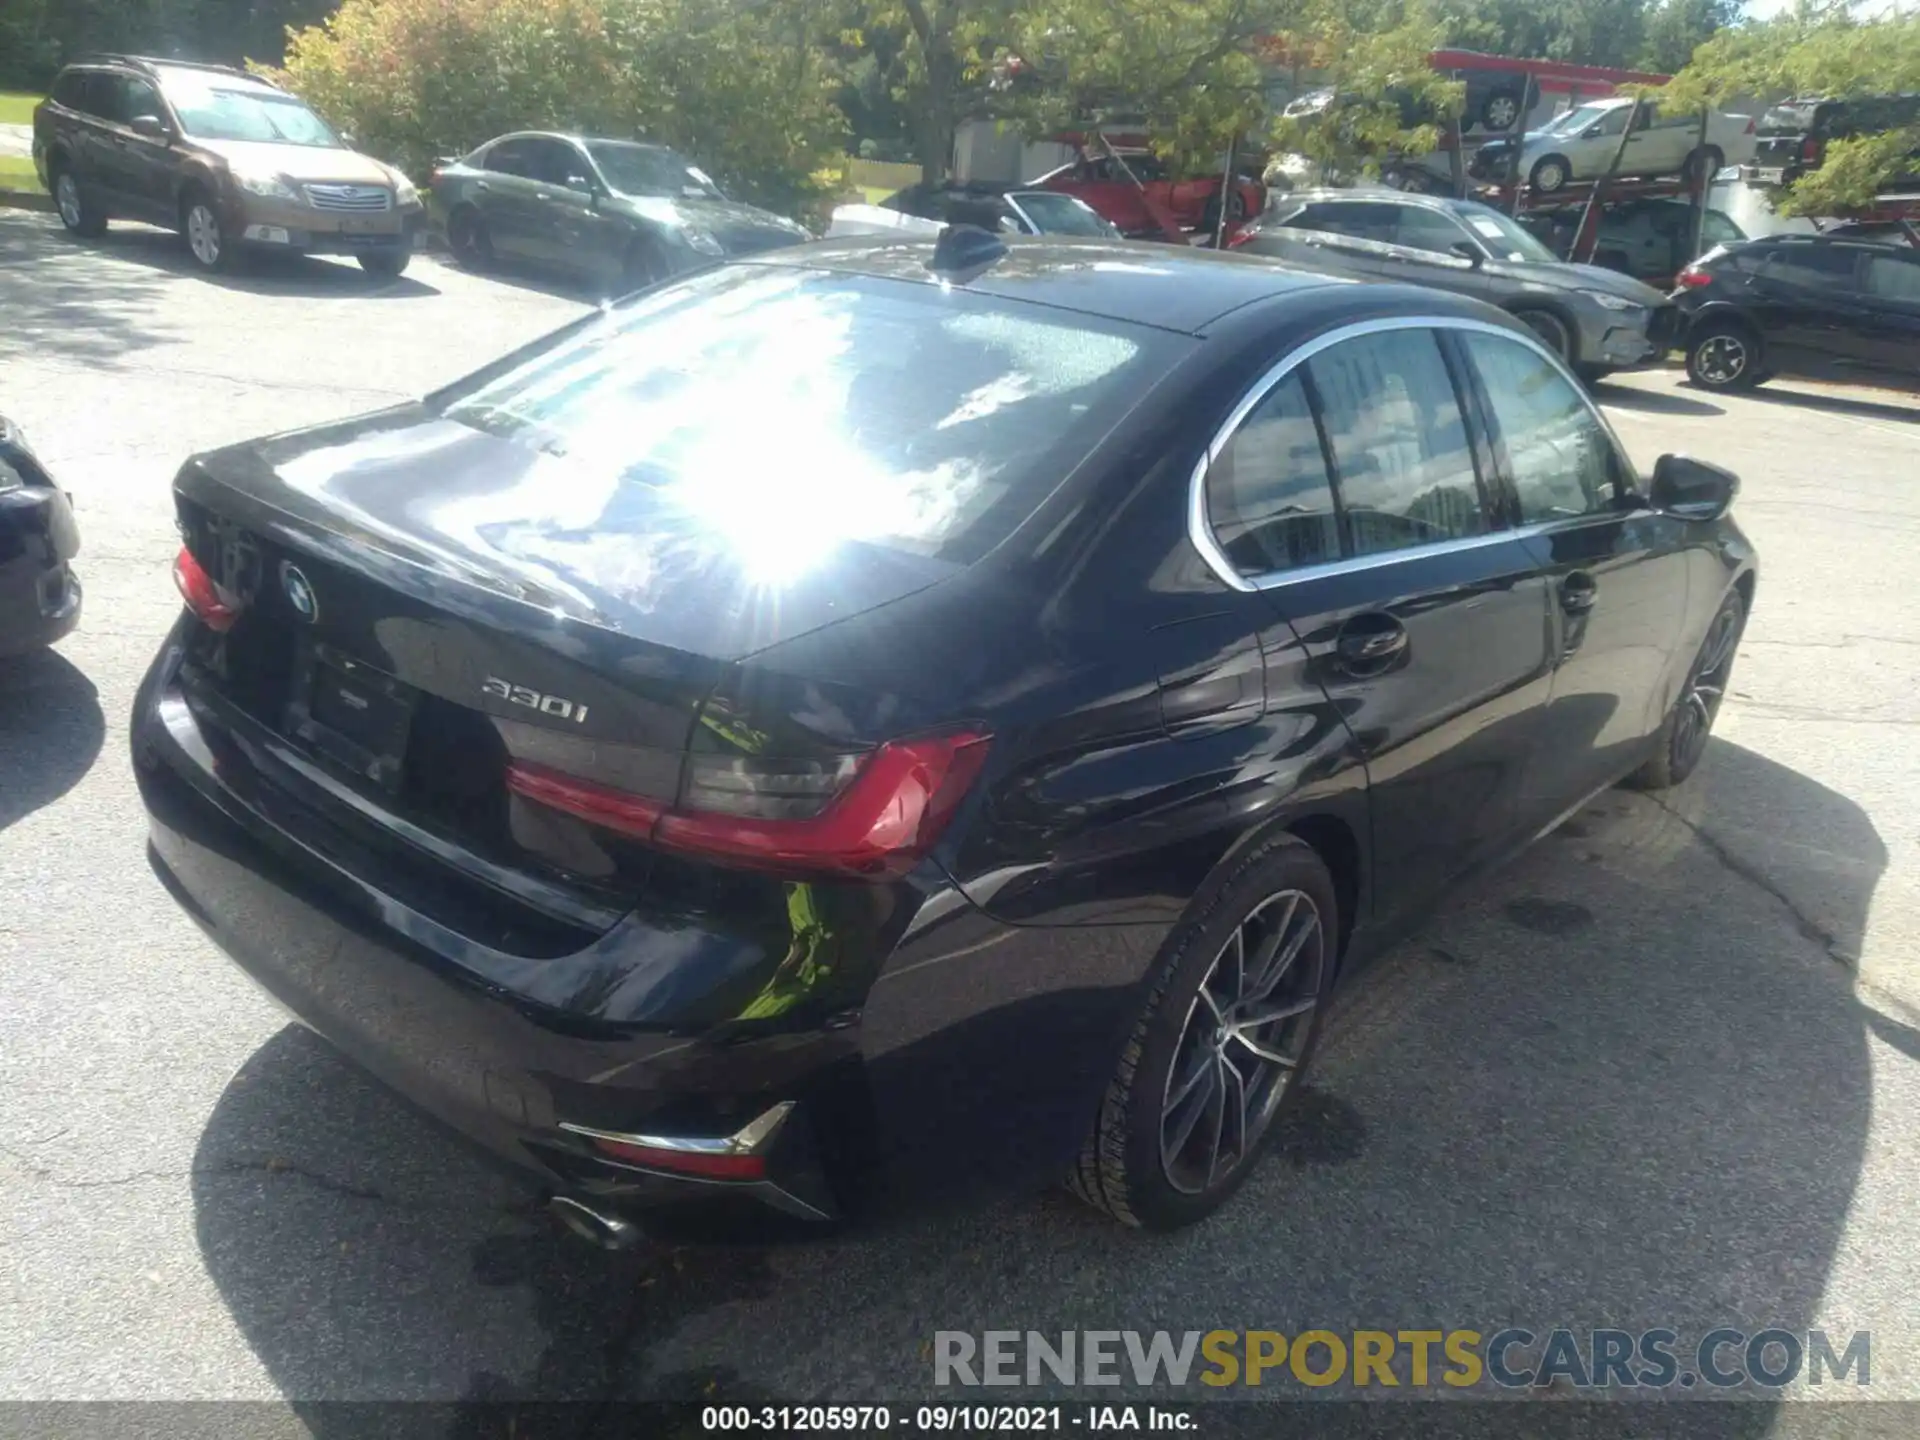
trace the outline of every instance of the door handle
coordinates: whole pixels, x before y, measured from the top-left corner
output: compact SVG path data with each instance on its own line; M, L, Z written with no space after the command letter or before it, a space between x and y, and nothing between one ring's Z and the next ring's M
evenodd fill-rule
M1589 572L1575 571L1564 577L1559 588L1559 598L1563 609L1570 614L1583 614L1592 610L1597 600L1598 588L1596 579Z
M484 192L490 190L490 184L485 181L476 181L473 189Z
M1378 611L1352 617L1342 625L1335 642L1336 666L1349 675L1364 678L1380 674L1404 656L1409 644L1409 636L1403 625L1390 615Z
M543 202L548 201L552 198L550 194L546 192L536 192L535 199Z

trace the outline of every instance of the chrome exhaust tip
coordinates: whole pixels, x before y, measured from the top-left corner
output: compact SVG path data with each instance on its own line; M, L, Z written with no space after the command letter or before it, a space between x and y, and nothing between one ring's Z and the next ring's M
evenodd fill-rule
M630 1221L596 1209L576 1198L557 1194L549 1200L549 1212L571 1232L592 1244L609 1251L619 1251L630 1247L640 1236L639 1228Z

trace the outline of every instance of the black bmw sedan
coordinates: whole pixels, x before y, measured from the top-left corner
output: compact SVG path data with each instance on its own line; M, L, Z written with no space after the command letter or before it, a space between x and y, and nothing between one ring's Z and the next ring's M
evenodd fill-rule
M563 1218L606 1241L646 1206L732 1197L826 1218L894 1182L1015 1184L1060 1177L1122 1222L1170 1228L1204 1217L1241 1183L1307 1069L1332 986L1445 887L1515 850L1604 786L1679 782L1702 756L1754 590L1754 555L1727 513L1736 481L1708 464L1668 455L1643 480L1579 385L1524 325L1479 302L1422 288L1342 283L1249 257L946 231L937 242L829 243L732 262L631 296L418 403L192 457L176 478L183 612L138 693L131 741L161 879L236 963L340 1049L467 1135L543 1177Z
M18 428L0 415L0 658L46 648L70 633L78 623L82 601L81 586L70 564L79 548L79 537L69 498L46 471Z

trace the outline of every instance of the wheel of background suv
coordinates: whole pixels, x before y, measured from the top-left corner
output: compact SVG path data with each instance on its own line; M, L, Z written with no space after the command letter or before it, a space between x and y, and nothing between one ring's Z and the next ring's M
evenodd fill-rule
M1724 165L1724 155L1718 146L1709 145L1692 150L1683 162L1682 177L1691 183L1699 180L1703 173L1710 180Z
M1252 849L1207 891L1163 945L1153 973L1152 987L1067 1185L1084 1200L1129 1225L1165 1231L1197 1222L1222 1204L1246 1178L1277 1116L1304 1078L1334 975L1339 920L1333 881L1314 850L1293 836L1279 836Z
M1573 340L1567 324L1554 313L1536 309L1514 310L1514 315L1531 329L1538 338L1564 362L1571 364L1573 360Z
M83 238L96 238L107 230L107 218L97 205L89 202L70 167L61 164L52 176L55 206L63 225L70 233Z
M446 236L449 249L456 261L465 268L476 270L483 269L492 262L493 256L490 237L484 220L473 206L461 206L449 214L446 225Z
M1665 789L1685 781L1700 761L1722 704L1746 616L1745 600L1737 589L1727 594L1709 629L1681 691L1660 730L1654 755L1626 782L1636 789Z
M1750 388L1763 380L1761 347L1757 336L1744 325L1733 321L1716 321L1703 326L1688 338L1686 352L1686 370L1693 383L1705 389L1730 390Z
M181 202L181 226L190 256L198 267L209 272L230 270L235 264L238 246L225 235L218 216L209 197L202 191L190 190Z
M1536 194L1552 194L1566 187L1571 177L1569 161L1558 155L1550 155L1541 158L1533 165L1529 178L1529 186Z
M1518 95L1508 90L1496 90L1487 96L1482 104L1479 117L1483 128L1490 131L1504 131L1510 128L1518 117L1520 101Z
M396 279L405 272L412 256L406 248L392 251L365 253L357 257L359 265L370 275L385 279Z

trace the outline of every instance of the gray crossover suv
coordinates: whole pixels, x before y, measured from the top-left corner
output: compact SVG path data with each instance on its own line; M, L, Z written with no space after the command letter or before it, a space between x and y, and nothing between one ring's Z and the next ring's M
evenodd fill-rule
M1235 239L1234 249L1281 258L1307 269L1363 280L1388 280L1453 290L1496 303L1527 324L1585 379L1659 360L1677 337L1680 316L1665 295L1641 282L1606 268L1563 262L1508 215L1476 202L1387 191L1317 190L1280 197L1258 223Z

